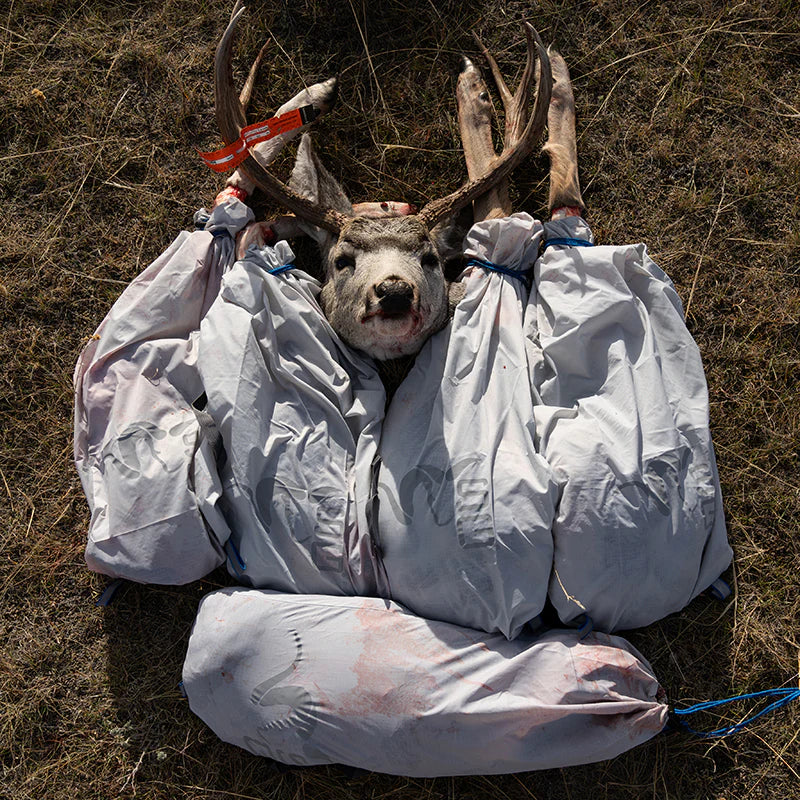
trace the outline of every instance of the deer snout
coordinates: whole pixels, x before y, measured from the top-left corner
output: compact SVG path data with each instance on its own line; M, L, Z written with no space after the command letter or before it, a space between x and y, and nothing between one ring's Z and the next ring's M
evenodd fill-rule
M376 285L374 289L381 311L390 314L400 314L409 311L412 307L414 299L414 288L404 280L397 278L389 278Z

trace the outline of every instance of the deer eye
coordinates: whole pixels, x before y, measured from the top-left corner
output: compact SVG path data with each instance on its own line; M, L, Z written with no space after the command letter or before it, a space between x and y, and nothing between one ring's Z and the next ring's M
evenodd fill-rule
M437 257L432 253L428 253L423 255L421 259L421 265L425 268L433 268L438 267L439 261Z
M345 255L341 255L334 260L334 265L337 270L341 270L355 266L355 260L353 257Z

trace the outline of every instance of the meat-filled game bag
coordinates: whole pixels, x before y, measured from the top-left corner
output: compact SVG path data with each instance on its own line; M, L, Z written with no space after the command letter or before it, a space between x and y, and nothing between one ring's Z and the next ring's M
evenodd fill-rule
M548 464L535 450L532 400L522 321L527 299L527 277L540 243L543 225L524 213L501 220L490 220L474 225L465 241L464 296L456 308L452 324L428 340L390 404L383 427L380 448L378 535L392 598L423 616L516 637L524 624L537 616L544 606L552 559L551 531L559 489Z
M118 299L80 355L75 371L74 458L91 511L85 561L93 571L141 582L179 584L197 580L224 561L223 547L230 533L215 505L221 494L214 449L204 430L203 417L192 404L204 392L196 364L200 322L217 296L223 272L234 261L234 234L254 216L244 204L234 201L216 207L211 215L197 213L198 231L181 233L164 253L134 279Z
M198 367L207 399L206 410L219 432L224 457L219 466L223 492L218 505L230 529L228 570L242 584L291 592L337 594L374 594L383 590L367 517L371 506L372 471L384 412L385 392L373 362L347 346L335 333L317 302L321 283L299 269L289 268L294 255L284 241L273 247L254 247L225 274L217 299L204 318L200 329Z
M668 711L665 696L645 659L622 638L596 633L581 639L577 631L551 631L537 638L524 634L513 640L446 623L428 621L395 604L381 599L291 595L229 587L204 597L191 635L183 671L183 685L191 707L220 738L254 753L291 764L346 764L374 771L412 776L491 774L569 766L611 758L652 737L665 727Z
M713 583L731 562L718 475L710 434L708 393L699 351L685 324L681 304L672 282L648 255L645 245L594 246L587 224L577 216L545 224L545 251L536 263L534 284L525 319L538 448L560 484L559 507L553 525L554 556L549 596L565 624L586 616L601 630L623 630L647 625L682 608Z

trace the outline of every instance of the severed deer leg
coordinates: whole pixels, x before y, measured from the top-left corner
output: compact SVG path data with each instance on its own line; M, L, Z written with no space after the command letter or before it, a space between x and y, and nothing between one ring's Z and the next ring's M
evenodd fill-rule
M550 56L553 79L553 85L548 113L548 138L543 150L550 158L550 176L549 209L551 213L555 212L560 216L581 216L585 210L579 182L575 124L575 103L568 68L560 54L551 50Z

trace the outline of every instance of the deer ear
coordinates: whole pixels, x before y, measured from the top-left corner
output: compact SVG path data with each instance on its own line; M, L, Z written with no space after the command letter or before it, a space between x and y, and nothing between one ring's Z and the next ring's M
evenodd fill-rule
M311 137L307 132L301 139L289 184L290 187L313 202L351 216L353 212L352 204L341 186L322 164L313 147ZM301 227L306 230L322 247L329 243L331 235L325 231L302 222Z
M443 262L447 262L453 259L460 259L463 251L463 239L473 223L473 214L471 204L457 213L446 218L437 224L431 231L431 237Z

